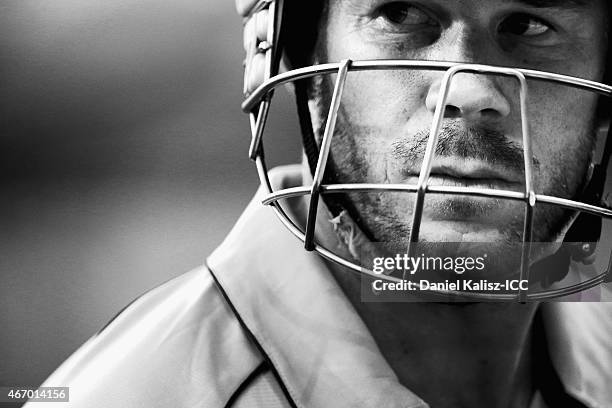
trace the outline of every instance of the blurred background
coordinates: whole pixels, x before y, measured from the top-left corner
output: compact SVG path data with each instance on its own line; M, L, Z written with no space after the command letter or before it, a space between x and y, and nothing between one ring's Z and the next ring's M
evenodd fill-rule
M227 233L258 186L254 165L247 158L249 134L247 117L238 109L242 98L242 27L231 0L2 0L0 7L0 386L21 385L36 386L127 303L145 291L201 264ZM266 146L289 163L299 160L299 145L293 105L286 91L277 93L272 132L282 136Z

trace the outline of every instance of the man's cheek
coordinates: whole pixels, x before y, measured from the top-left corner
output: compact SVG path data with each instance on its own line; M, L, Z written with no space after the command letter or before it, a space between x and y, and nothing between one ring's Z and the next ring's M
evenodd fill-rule
M577 193L589 162L588 157L588 153L584 146L565 144L560 140L555 143L550 143L552 147L538 155L539 164L535 179L536 192L560 197L569 199L574 198ZM577 140L581 137L577 136Z
M406 80L405 76L393 71L374 71L372 72L357 72L349 74L344 90L342 100L343 109L349 114L356 123L361 123L365 125L386 124L387 126L397 122L404 122L408 120L407 114L411 111L418 109L420 105L424 105L424 98L413 80ZM406 86L408 81L410 87Z

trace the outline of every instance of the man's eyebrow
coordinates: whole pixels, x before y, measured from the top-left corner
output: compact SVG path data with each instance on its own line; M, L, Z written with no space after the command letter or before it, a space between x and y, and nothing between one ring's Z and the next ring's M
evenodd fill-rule
M593 4L593 0L506 0L507 3L518 3L537 8L552 8L561 9L584 8L592 4Z

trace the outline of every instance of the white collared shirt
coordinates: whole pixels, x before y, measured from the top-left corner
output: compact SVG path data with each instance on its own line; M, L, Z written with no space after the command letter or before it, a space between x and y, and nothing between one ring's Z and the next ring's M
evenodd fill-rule
M296 400L304 402L304 406L423 406L419 398L400 384L378 349L371 335L319 257L304 251L301 242L289 234L275 218L271 209L262 209L258 203L261 199L261 190L243 215L228 238L209 260L210 270L225 269L217 277L245 323L270 354ZM612 356L612 304L554 302L541 305L549 344L549 354L567 392L590 407L612 407ZM285 187L300 184L300 167L288 166L273 173L272 184ZM248 274L242 273L245 263L250 265Z
M303 245L284 228L271 209L261 205L262 194L260 190L223 243L207 260L207 265L172 280L138 298L62 365L43 385L70 387L70 402L59 406L91 408L112 407L148 408L175 407L283 407L290 406L315 408L378 407L427 408L427 402L400 383L381 353L371 334L318 255L304 251ZM612 404L612 303L549 303L541 306L551 360L567 392L590 408L609 408ZM299 167L284 167L274 173L273 183L286 185L299 182ZM537 394L531 408L545 407Z

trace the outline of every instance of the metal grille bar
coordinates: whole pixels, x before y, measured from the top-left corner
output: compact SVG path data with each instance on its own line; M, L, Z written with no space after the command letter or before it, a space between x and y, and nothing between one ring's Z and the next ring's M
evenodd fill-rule
M524 201L524 193L507 190L488 189L468 187L450 186L427 186L427 194L443 194L473 196L491 198L500 198L517 201ZM377 191L381 192L385 191L392 192L416 192L418 186L406 184L340 184L324 185L320 186L320 194L329 194L351 192L373 192ZM612 219L612 210L605 208L566 199L545 195L535 194L536 203L548 204L558 206L563 208L587 213L605 218ZM262 200L262 204L266 205L270 205L274 202L284 199L307 195L310 194L311 187L305 186L303 187L294 187L280 190L270 193Z
M256 116L251 113L251 124L253 136L251 142L249 149L249 158L254 161L260 149L262 137L265 124L268 114L271 101L271 95L267 95L267 97L259 106L257 114L256 119L252 119Z
M268 193L262 203L272 206L283 224L311 250L315 250L323 256L357 273L394 282L402 281L392 276L376 274L370 270L341 257L314 242L317 206L320 194L332 194L354 192L391 191L417 193L410 242L418 242L419 228L422 215L425 194L452 194L506 199L525 202L525 212L520 279L529 279L529 259L533 222L533 211L538 203L549 204L572 210L585 212L606 218L612 218L612 210L605 208L562 198L536 194L533 188L532 155L526 108L527 94L527 78L542 81L556 83L612 97L612 86L578 78L538 71L471 64L463 64L443 62L396 60L358 61L347 60L340 63L325 64L294 70L268 79L243 103L242 109L250 113L252 137L249 156L255 160L260 180ZM348 71L385 70L392 69L447 70L443 80L443 97L438 99L430 136L417 185L395 184L341 184L323 185L322 180L329 153L342 92ZM520 98L525 174L525 192L452 186L431 186L427 184L452 77L459 72L471 72L516 77L520 84ZM338 73L318 162L312 186L297 187L273 191L261 147L262 137L270 105L271 93L277 86L300 79L334 72ZM585 281L565 288L528 293L519 290L516 295L460 292L432 290L427 291L447 297L451 295L471 300L540 300L563 296L581 291L606 281L612 268L612 255L607 271ZM291 220L280 205L279 199L311 195L308 219L305 233ZM254 114L254 107L258 104L258 111Z
M297 69L279 74L267 80L254 91L241 105L242 110L247 114L269 92L281 85L298 80L325 74L335 73L339 70L341 63L326 63ZM454 66L466 64L439 61L407 60L356 60L351 63L350 71L392 70L405 69L444 71ZM584 79L558 74L534 70L522 69L516 69L528 79L556 83L612 97L612 86ZM486 66L493 68L502 68L494 66Z
M320 152L315 172L311 190L311 198L309 206L305 240L305 249L309 251L315 250L313 244L320 190L331 147L331 143L334 131L342 94L351 62L351 60L344 60L340 65L327 120L323 138L321 143Z

